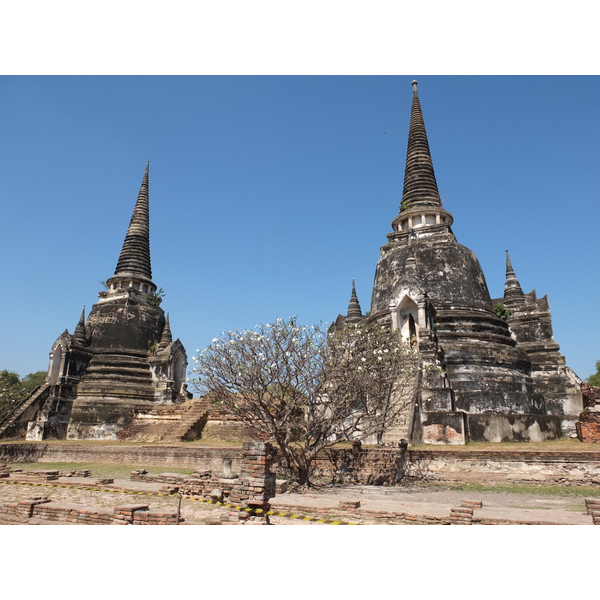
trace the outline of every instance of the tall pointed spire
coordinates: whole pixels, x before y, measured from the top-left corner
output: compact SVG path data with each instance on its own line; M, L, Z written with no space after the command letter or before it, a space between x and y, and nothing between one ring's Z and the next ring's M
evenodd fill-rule
M148 162L136 203L122 248L115 272L114 277L132 277L148 281L152 280L149 239L149 162Z
M510 300L517 301L524 301L524 294L515 273L510 260L509 251L506 249L506 278L504 290L504 299L510 301Z
M172 334L170 327L169 315L167 314L159 345L159 349L164 349L173 341Z
M417 81L412 81L413 95L406 163L402 201L400 206L402 211L412 207L417 203L429 206L435 205L442 206L436 181L417 89Z
M80 345L86 345L87 343L85 328L85 307L84 305L81 315L74 332L74 337L76 342Z
M351 323L359 322L362 318L362 311L358 299L356 292L355 283L354 278L352 281L352 288L351 297L348 308L347 318L346 322Z

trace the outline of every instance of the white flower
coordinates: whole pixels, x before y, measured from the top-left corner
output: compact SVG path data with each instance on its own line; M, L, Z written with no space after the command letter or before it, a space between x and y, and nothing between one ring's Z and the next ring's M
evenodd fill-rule
M212 341L212 343L214 343L218 342L218 338L213 338Z

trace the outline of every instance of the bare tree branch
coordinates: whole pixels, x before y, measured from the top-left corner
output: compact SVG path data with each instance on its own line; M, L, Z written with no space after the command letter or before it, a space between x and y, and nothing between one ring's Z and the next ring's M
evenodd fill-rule
M260 325L252 330L225 332L195 358L194 379L192 383L200 393L209 395L216 405L235 415L277 444L288 466L302 484L309 481L310 466L320 450L341 441L361 440L382 433L397 422L414 400L418 362L417 353L401 343L398 333L382 326L350 327L330 333L322 326L302 327L293 318L287 321L279 319L272 324Z

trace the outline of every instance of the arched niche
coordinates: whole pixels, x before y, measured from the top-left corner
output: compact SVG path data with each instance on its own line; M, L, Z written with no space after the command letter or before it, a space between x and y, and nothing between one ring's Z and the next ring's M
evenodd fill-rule
M401 337L404 342L414 345L418 344L419 334L419 326L418 305L406 294L396 308L397 320L397 326L401 333Z
M62 373L63 359L64 353L62 345L58 344L50 353L50 363L48 373L48 385L57 385Z
M179 391L182 385L185 381L187 362L186 358L183 352L178 351L176 355L173 370L173 376L175 384L175 389Z

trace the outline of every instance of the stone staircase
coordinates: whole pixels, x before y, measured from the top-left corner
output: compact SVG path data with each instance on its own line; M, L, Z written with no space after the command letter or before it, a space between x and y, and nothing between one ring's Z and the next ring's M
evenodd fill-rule
M41 385L34 389L30 395L20 404L14 408L10 414L2 421L0 421L0 439L12 437L18 434L17 429L22 426L21 419L32 420L37 412L41 407L50 394L51 385ZM27 415L28 410L31 414Z
M197 399L173 406L163 406L147 411L139 412L127 429L119 433L119 439L130 441L155 442L175 442L198 439L209 416L209 402L203 399Z
M145 353L115 353L103 352L95 355L91 360L79 384L77 394L79 399L93 404L97 400L113 397L122 401L139 402L154 402L155 390L152 384L150 368Z

